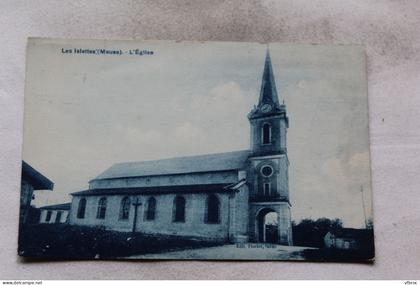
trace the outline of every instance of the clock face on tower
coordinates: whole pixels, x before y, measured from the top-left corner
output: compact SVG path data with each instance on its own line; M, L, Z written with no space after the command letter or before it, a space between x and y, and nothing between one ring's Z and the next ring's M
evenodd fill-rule
M269 104L265 104L261 106L261 111L264 113L266 113L272 110L272 106Z

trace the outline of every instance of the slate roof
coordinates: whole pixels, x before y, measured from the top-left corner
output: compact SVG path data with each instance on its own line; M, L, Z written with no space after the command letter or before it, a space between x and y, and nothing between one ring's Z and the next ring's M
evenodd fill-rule
M53 210L70 210L71 204L72 203L66 203L62 204L59 204L49 205L41 207L40 208L40 209Z
M286 107L284 104L280 104L274 77L274 73L272 67L270 54L268 48L267 50L266 57L264 67L258 104L248 115L249 119L253 118L257 118L264 117L270 114L283 114L285 117L288 125L288 119L286 115ZM261 107L266 104L272 105L272 110L267 112L262 112Z
M123 195L146 194L155 194L178 193L194 193L201 192L199 193L220 192L228 192L234 190L229 187L234 184L225 183L223 184L200 184L190 185L162 186L142 187L120 188L115 188L95 189L87 190L71 193L71 195L76 196L83 196L106 195Z
M272 67L270 54L268 49L267 49L265 62L263 74L260 94L259 101L258 105L261 105L265 103L272 104L276 105L277 106L281 105L279 103L276 85L275 82L273 69Z
M27 162L23 161L22 162L22 180L24 180L31 184L33 186L34 190L53 190L54 184L54 183L35 169L28 164Z
M224 171L242 169L251 152L248 150L239 151L192 156L180 157L150 161L128 162L115 164L94 179L92 180L108 179L149 176L164 175L206 172Z

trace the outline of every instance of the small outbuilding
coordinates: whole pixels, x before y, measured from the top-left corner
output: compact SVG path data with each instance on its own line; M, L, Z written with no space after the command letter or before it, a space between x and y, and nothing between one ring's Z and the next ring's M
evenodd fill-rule
M40 223L66 223L67 221L71 205L71 203L65 203L63 204L58 204L45 206L40 208L41 213L40 214Z
M332 248L348 250L357 250L362 248L370 238L371 234L371 231L366 229L340 228L342 229L338 229L332 230L327 233L324 238L324 243L326 248Z

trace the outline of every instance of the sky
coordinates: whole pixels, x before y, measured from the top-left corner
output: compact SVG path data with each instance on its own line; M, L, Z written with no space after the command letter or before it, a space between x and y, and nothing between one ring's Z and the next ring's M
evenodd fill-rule
M264 61L267 45L255 43L203 42L42 40L33 38L28 45L25 102L23 159L54 182L54 191L37 191L34 203L39 206L70 201L72 192L88 189L88 182L115 163L249 149L250 127L247 115L258 100ZM338 46L270 44L269 48L279 97L286 105L289 118L288 140L289 172L289 186L293 220L324 217L342 219L346 227L364 227L362 195L365 201L367 218L372 217L365 56L362 47L344 45ZM104 48L126 52L122 55L102 55L62 53L75 48L89 49ZM153 55L129 55L127 51L135 49L153 51Z

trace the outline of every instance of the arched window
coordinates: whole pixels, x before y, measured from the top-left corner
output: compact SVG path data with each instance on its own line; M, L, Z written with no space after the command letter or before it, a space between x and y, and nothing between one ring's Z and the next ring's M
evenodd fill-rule
M268 123L264 123L262 127L262 142L263 144L267 144L271 143L271 125Z
M185 198L181 196L176 196L174 200L173 211L173 221L176 222L185 222Z
M207 223L215 224L220 223L220 203L218 197L214 194L212 194L207 197L206 205L205 220L206 224Z
M99 219L105 219L106 210L107 204L107 199L105 197L101 197L98 203L97 213L96 218Z
M131 205L130 198L128 197L124 197L121 201L119 215L119 219L122 220L128 220L129 216L130 207Z
M86 200L87 199L83 198L79 200L77 214L77 218L79 219L83 219L85 218L86 204Z
M146 216L146 220L154 220L156 215L156 199L154 197L150 197L148 200L147 205Z

